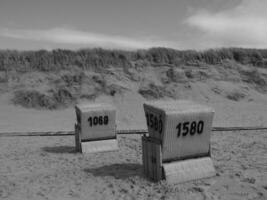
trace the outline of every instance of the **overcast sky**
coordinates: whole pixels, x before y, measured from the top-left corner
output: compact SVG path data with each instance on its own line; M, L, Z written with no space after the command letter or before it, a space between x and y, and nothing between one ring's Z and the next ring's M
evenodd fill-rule
M64 48L73 49L99 47L105 48L140 49L160 46L178 49L201 49L225 47L267 48L267 0L0 0L0 49L20 49L18 50Z

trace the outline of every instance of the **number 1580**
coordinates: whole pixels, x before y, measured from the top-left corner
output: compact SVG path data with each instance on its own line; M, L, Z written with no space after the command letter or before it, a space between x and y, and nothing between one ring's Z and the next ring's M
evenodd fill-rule
M204 126L204 122L201 120L197 122L196 121L190 122L186 122L180 123L176 126L177 132L177 137L184 136L188 135L188 133L191 135L193 135L197 133L197 134L201 134L203 132Z

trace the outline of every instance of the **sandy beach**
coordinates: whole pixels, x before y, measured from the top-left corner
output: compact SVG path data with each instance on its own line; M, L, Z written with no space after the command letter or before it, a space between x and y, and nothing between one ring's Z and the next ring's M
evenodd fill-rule
M119 135L118 139L120 148L119 151L91 154L85 154L75 153L74 142L74 136L58 136L42 137L38 136L26 137L1 137L0 144L0 195L1 199L88 199L209 199L251 199L263 200L267 198L267 162L266 158L267 152L267 136L266 131L213 132L211 137L212 157L217 173L215 177L182 184L172 185L168 185L165 180L158 183L151 182L144 177L142 169L141 146L141 142L140 135Z

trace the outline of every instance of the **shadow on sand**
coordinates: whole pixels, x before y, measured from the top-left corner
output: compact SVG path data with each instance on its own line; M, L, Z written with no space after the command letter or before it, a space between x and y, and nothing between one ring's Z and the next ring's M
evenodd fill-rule
M49 147L43 147L42 150L50 153L76 153L75 147L73 146L51 146Z
M134 163L125 163L121 164L115 164L103 166L102 167L85 169L83 170L87 173L90 173L94 175L95 176L113 176L117 179L126 179L132 176L137 176L144 177L143 174L143 170L142 165Z

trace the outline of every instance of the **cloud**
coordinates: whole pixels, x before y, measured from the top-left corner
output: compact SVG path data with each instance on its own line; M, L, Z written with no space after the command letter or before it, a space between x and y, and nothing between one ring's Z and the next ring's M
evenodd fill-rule
M79 45L86 46L95 47L112 48L135 49L140 49L153 47L155 46L172 47L173 43L168 41L159 40L152 37L146 38L133 38L121 36L114 36L82 31L72 29L60 28L56 28L45 30L16 29L2 28L0 31L0 36L9 38L27 40L43 42L47 42L59 44Z
M266 10L267 6L267 0L242 0L240 4L237 7L227 10L216 13L213 13L205 11L199 11L195 14L186 19L185 23L190 26L202 31L203 36L202 37L203 43L206 42L210 46L237 46L251 48L267 48L267 14Z

